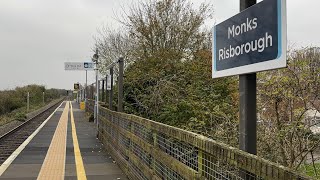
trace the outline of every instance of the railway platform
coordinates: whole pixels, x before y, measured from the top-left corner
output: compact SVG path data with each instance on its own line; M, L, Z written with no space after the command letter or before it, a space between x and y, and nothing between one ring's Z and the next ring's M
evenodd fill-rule
M115 163L111 156L104 150L102 145L96 137L96 133L95 124L87 121L85 117L85 112L79 108L77 103L69 101L64 101L34 133L30 135L28 139L0 166L0 179L16 180L20 179L26 180L37 179L41 180L56 179L88 179L97 180L101 179L114 180L119 180L127 179L125 175Z

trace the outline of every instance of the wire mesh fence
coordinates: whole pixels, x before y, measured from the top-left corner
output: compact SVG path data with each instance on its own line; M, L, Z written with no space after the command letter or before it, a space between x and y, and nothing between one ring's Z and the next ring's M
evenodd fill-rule
M117 112L101 107L99 110L99 138L125 173L131 179L140 179L145 180L152 179L175 180L189 180L193 179L214 180L248 180L281 179L286 180L297 179L308 179L310 178L289 169L226 145L215 141L204 136L156 122L133 115ZM86 110L92 113L94 104L93 100L88 100L86 106Z

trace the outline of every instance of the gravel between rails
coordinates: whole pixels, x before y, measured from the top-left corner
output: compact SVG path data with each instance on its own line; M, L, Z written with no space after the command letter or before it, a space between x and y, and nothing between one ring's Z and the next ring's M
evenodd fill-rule
M13 121L12 121L8 123L1 126L0 127L0 137L7 133L9 129L10 130L13 129L22 124L23 122L15 120Z

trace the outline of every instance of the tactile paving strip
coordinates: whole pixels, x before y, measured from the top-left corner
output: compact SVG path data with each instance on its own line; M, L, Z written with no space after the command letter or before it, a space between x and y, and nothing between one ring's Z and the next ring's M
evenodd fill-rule
M64 109L55 132L47 153L43 164L40 171L38 178L38 180L45 180L49 179L54 180L63 180L64 178L65 169L66 151L67 129L68 120L69 102L66 102L66 105Z

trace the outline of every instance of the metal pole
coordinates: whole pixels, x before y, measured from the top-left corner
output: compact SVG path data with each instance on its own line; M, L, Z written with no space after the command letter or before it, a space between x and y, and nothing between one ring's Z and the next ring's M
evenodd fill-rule
M111 85L109 86L111 86L111 90L109 92L109 109L112 110L113 110L113 105L112 107L113 102L112 104L113 100L113 67L111 67L110 70L111 81Z
M98 110L99 102L98 103L99 99L99 86L98 73L98 69L97 67L99 66L96 66L96 94L95 107L96 111L95 111L96 113L95 118L95 122L97 125L98 127L98 112L99 114Z
M89 99L93 99L91 97L91 85L90 85L88 86L87 87L87 92L86 99L91 98Z
M45 105L45 92L43 92L43 105Z
M86 77L85 90L84 94L85 104L87 101L87 69L86 72Z
M80 92L80 102L82 102L83 98L83 89L81 89Z
M257 0L240 0L240 12L246 9L247 8L248 8L253 5L256 4Z
M252 73L250 74L240 75L239 78L240 103L240 149L253 154L257 154L257 146L256 148L257 140L257 134L256 130L257 125L256 104L256 73ZM256 4L256 0L240 0L240 12L251 6Z
M104 92L105 88L105 80L102 80L102 96L101 101L104 102L105 100L105 90Z
M29 111L29 106L30 100L29 102L30 95L28 91L27 93L27 114Z
M76 102L79 102L79 92L80 88L78 87L76 95ZM79 84L78 82L77 84Z
M106 88L105 93L105 103L107 106L108 96L108 76L106 73L106 77L104 78L106 78L105 83L105 90Z
M98 119L99 111L99 88L98 71L98 67L99 53L97 48L96 51L94 55L93 56L92 60L95 64L95 68L96 80L96 88L95 103L94 110L95 108L94 115L94 119L97 126L97 130L98 132L98 127L99 123Z
M104 92L101 92L102 80L99 80L99 101L102 101L103 96L102 93Z
M256 148L257 140L257 126L256 103L256 73L250 73L252 74L239 75L239 82L240 104L240 121L239 130L240 128L239 147L240 149L249 153L256 155L257 151L257 146ZM256 4L256 0L240 0L240 12L251 6ZM256 176L253 174L244 170L241 170L241 177L245 180L249 180L256 179Z
M99 92L100 84L100 80L98 79L97 83L98 81L98 85L96 85L97 87L96 92L98 101L99 101L100 95L100 90Z
M92 84L91 87L91 96L92 100L95 100L94 87L95 89L94 84Z
M118 112L122 112L123 110L123 81L124 61L122 57L120 58L119 59L119 69L118 86Z

